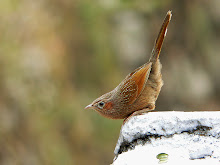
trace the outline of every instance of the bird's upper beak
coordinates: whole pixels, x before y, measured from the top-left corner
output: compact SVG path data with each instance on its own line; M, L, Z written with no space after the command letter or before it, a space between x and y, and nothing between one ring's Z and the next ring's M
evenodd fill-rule
M85 109L89 109L93 107L92 104L90 104L86 106Z

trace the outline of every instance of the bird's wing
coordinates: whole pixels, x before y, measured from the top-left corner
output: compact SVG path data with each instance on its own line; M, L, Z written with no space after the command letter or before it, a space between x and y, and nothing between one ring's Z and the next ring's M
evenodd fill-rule
M120 97L122 97L123 102L129 104L127 105L131 105L139 96L143 90L145 86L146 82L148 79L151 69L151 67L152 63L150 62L140 67L128 75L120 85L119 89L120 89L119 93Z

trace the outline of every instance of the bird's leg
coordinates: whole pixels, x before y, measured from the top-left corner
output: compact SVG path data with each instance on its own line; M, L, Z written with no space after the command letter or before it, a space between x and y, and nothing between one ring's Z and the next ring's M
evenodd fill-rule
M129 116L124 119L123 124L123 125L133 116L143 115L143 114L147 112L152 111L155 109L155 105L153 104L149 104L146 108L136 111L135 111L129 115Z

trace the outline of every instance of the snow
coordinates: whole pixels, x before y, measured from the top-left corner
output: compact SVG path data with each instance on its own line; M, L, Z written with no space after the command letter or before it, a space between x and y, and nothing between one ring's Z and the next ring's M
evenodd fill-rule
M116 156L115 158L114 165L118 165L148 164L154 165L159 163L159 159L157 159L157 154L164 153L168 154L168 160L166 164L183 164L192 162L194 163L199 162L200 165L204 162L214 164L220 164L220 112L216 111L210 112L175 112L172 111L168 112L150 112L146 114L132 117L122 126L119 138L114 152Z

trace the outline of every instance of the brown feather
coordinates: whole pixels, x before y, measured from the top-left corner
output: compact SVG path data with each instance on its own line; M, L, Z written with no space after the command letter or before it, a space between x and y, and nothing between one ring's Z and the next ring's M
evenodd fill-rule
M159 33L155 42L154 49L153 47L152 54L150 60L152 62L158 61L157 60L159 57L163 42L166 35L168 25L171 19L172 13L171 15L171 11L168 11L166 16L164 20Z
M117 98L122 98L122 102L127 104L130 105L134 103L134 102L139 96L143 90L148 79L151 69L151 67L152 63L148 63L140 67L126 77L118 87L117 89L118 89L116 93Z
M102 115L108 118L115 119L122 119L126 118L133 113L139 111L144 110L142 109L149 110L153 110L155 107L155 103L157 99L160 92L162 85L163 87L163 82L161 72L161 64L159 59L158 59L166 33L168 25L170 21L172 16L171 11L168 11L161 28L155 43L149 62L138 68L131 73L113 90L101 96L92 102L94 103L87 106L86 109L90 108L94 109ZM105 107L99 107L101 102L104 106Z

